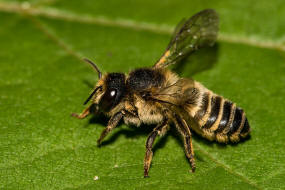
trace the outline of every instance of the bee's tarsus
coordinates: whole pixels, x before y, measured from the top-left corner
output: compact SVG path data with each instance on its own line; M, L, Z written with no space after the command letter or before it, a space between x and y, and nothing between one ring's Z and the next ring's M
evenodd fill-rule
M150 176L148 174L144 174L144 178L149 178Z
M77 119L78 115L77 113L71 113L71 115L69 116L76 117Z
M196 167L194 167L196 166L192 167L191 172L194 173L195 173Z
M162 134L162 131L166 131L168 126L168 119L164 119L163 122L153 129L154 130L150 133L146 142L146 151L144 161L144 176L147 177L148 177L148 174L150 167L153 155L152 148L154 142L158 134Z
M71 116L76 118L81 119L85 118L86 116L81 115L83 114L72 113Z
M89 115L90 113L90 109L92 105L88 107L83 110L82 113L78 114L76 113L72 113L71 116L74 117L78 118L79 119L83 119Z
M99 147L100 148L102 144L103 143L99 140L101 139L97 140L97 147Z

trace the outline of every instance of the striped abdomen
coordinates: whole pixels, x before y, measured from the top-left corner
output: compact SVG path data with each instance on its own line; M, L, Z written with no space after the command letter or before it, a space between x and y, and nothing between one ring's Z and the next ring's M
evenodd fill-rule
M202 101L200 107L195 115L195 119L199 125L202 135L206 138L210 140L216 140L219 142L223 142L225 143L229 141L234 142L238 142L242 138L246 137L250 131L250 127L247 119L243 110L235 105L235 103L229 101L220 96L219 96L208 91L203 93L202 97Z

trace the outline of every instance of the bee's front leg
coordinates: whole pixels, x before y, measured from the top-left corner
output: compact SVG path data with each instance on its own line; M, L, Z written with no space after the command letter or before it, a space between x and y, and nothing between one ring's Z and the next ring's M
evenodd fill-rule
M105 128L101 134L99 139L97 140L97 144L100 145L103 140L107 135L110 132L117 126L119 122L122 118L123 117L123 113L121 112L117 112L119 113L114 114L110 119L108 122L108 126Z
M153 130L149 135L146 144L146 151L144 161L144 178L149 177L148 175L150 167L153 154L152 150L152 146L157 135L161 135L166 132L166 131L168 128L168 121L165 119L163 122L153 129Z
M77 113L73 113L70 115L79 119L83 119L84 118L90 114L90 111L93 106L93 104L83 110L82 113L78 114Z

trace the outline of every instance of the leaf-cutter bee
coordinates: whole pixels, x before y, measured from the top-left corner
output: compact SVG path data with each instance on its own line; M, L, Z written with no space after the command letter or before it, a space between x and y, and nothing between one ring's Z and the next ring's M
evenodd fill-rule
M73 114L73 116L81 119L90 114L91 107L105 114L110 118L107 126L103 131L98 141L98 145L118 124L123 119L126 124L130 124L138 126L142 124L155 124L157 125L149 135L146 142L146 151L144 161L144 177L148 176L153 153L152 148L155 138L159 135L165 134L170 126L174 125L183 138L184 142L185 153L191 164L192 172L195 172L195 167L194 152L192 144L192 130L210 141L214 140L221 143L234 142L238 142L241 138L245 138L250 132L250 126L243 110L234 103L214 93L206 88L198 82L191 79L181 78L165 67L179 62L191 53L200 48L206 46L212 46L215 42L217 38L219 19L217 14L214 10L208 9L196 14L189 19L178 24L176 28L169 44L161 58L150 68L140 68L130 72L129 74L117 73L109 73L102 75L97 66L89 60L84 60L91 64L98 73L99 80L91 94L83 104L87 104L92 98L92 104L84 110L81 114Z

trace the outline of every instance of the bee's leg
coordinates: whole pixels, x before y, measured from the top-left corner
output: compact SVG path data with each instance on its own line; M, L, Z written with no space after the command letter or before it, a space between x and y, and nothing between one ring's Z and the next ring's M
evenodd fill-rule
M82 113L78 114L77 113L73 113L70 115L79 119L83 119L84 118L90 114L90 110L93 105L93 104L83 110Z
M110 119L108 122L108 126L104 129L100 136L100 137L97 142L98 145L100 145L103 140L110 131L111 131L116 127L123 116L122 112L117 112L119 113L114 114Z
M191 165L192 171L193 172L195 172L196 167L195 165L194 152L192 142L192 135L189 127L188 126L187 122L183 119L181 118L177 115L175 115L175 117L174 122L179 132L180 132L183 137L184 141L184 146L186 155Z
M146 142L146 151L144 161L144 177L148 177L148 174L150 167L153 154L152 150L152 146L157 135L160 135L165 133L168 128L168 123L166 119L163 123L159 124L158 126L154 128L152 132L150 133Z

